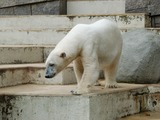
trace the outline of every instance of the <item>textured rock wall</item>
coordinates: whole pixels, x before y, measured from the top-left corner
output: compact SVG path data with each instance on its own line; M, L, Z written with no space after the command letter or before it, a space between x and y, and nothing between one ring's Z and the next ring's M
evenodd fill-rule
M66 1L68 0L22 0L24 1L20 0L0 0L0 15L45 15L43 14L48 15L46 14L51 15L67 14L66 13Z
M123 47L122 54L118 70L117 79L118 82L137 83L146 83L144 84L153 83L160 83L160 35L157 34L153 32L145 30L146 29L135 29L123 34Z

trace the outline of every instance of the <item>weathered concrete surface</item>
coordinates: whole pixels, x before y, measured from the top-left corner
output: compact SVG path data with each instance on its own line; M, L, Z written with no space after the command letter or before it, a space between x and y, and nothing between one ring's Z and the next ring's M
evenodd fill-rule
M38 47L34 46L35 47L31 46L33 47L29 46L0 46L0 63L3 64L13 64L28 63L40 63L44 62L44 57L43 59L44 54L43 51L44 48L42 47Z
M148 108L147 109L151 111L160 111L160 86L159 88L160 84L157 84L152 86L148 85L148 88L150 92L148 99L148 103L147 101L148 105Z
M32 3L43 2L47 0L26 0L28 1L20 0L1 0L0 3L0 8L6 7L10 7L13 6L27 4Z
M77 86L73 85L64 86L50 85L33 85L29 84L27 85L23 85L11 87L3 88L0 89L0 109L1 113L0 120L7 119L26 120L45 120L43 119L51 120L49 119L56 120L86 120L116 120L124 116L141 112L142 108L147 108L147 102L148 98L147 96L150 91L146 85L122 84L118 84L122 88L112 89L103 89L103 86L93 87L91 93L86 94L78 96L71 95L70 90L74 89Z
M76 83L76 80L74 72L72 67L68 67L65 69L55 77L51 79L46 79L45 76L45 67L44 63L40 64L18 64L4 65L0 65L0 87L3 87L17 85L26 83L43 84L71 84Z
M151 13L153 15L159 14L160 12L160 6L159 8L160 4L160 1L158 0L140 0L136 2L133 0L126 0L126 9L125 7L127 13L128 12L137 13L135 12L140 13Z
M160 15L159 17L160 13L160 6L159 8L160 4L160 1L158 0L140 0L135 2L134 0L126 0L126 13L146 13L151 15L152 23L152 27L158 27L156 28L160 27ZM156 15L158 16L155 16Z
M53 15L66 14L66 10L67 8L66 9L67 5L66 7L67 1L65 0L26 0L28 1L20 0L1 0L0 3L0 15Z
M139 114L131 115L133 116L125 117L117 120L159 120L160 118L160 113L159 115L160 111L156 111L152 112L148 111L149 112L143 112Z
M29 83L29 81L27 73L25 69L21 67L17 68L19 69L15 68L9 68L11 69L6 68L3 68L2 64L0 70L0 87L2 87L14 85L20 84Z
M71 28L69 29L59 29L53 30L55 29L36 30L1 30L0 33L1 38L0 39L0 44L3 45L9 45L7 44L14 45L45 45L43 46L50 45L55 45L61 40L62 40L69 31ZM150 31L154 31L156 34L160 34L160 29L158 28L146 28L146 30ZM129 29L122 28L121 31L123 33L125 33L133 29L131 28L127 28Z
M96 15L51 15L39 16L41 15L33 16L1 16L0 19L0 26L1 30L24 30L34 30L53 29L66 29L71 28L79 23L92 23L100 19L106 18L117 22L118 26L121 28L143 28L147 26L150 26L150 24L148 24L150 21L148 16L142 13L137 13L139 14L120 14ZM26 23L28 24L23 24ZM20 22L17 22L18 21Z
M160 111L160 84L156 84L154 85L148 85L149 94L147 96L147 102L144 104L148 104L147 105L146 109L145 107L146 111L147 112L144 112L137 114L126 117L119 119L120 120L159 120L160 118L160 113L159 115Z
M36 4L32 5L32 14L35 15L39 15L52 14L53 15L54 14L58 14L60 13L56 11L59 11L59 1L52 1L54 2L49 2Z
M15 64L32 63L41 63L45 62L46 59L51 50L55 49L54 48L54 46L48 45L49 46L31 45L0 45L0 64Z
M139 28L144 28L148 22L148 20L144 14L121 14L117 15L94 15L74 16L19 16L15 17L15 16L0 17L0 44L19 45L24 45L22 44L29 45L44 45L57 44L68 32L72 27L79 23L92 23L98 20L103 18L110 19L117 22L118 26L123 29L126 28L126 29L138 27ZM28 23L26 24L23 23Z
M14 8L6 8L4 9L0 9L0 15L13 15L14 13L13 9L14 11Z
M118 70L117 79L118 82L141 83L146 83L144 84L151 83L160 83L160 59L159 61L160 55L160 35L157 34L153 32L145 30L146 29L140 29L138 30L133 30L128 32L124 34L123 35L124 42L123 47L122 54Z
M67 0L67 14L89 14L87 15L92 14L119 14L117 13L121 14L125 13L125 0Z
M46 29L44 30L1 30L0 33L1 38L0 39L0 44L3 45L9 45L7 44L12 45L54 45L58 43L69 31L70 30L64 29L57 30L51 29Z
M30 5L27 5L23 6L16 6L12 9L14 10L12 15L31 15L31 6ZM1 13L1 15L4 15L4 13ZM6 13L5 15L7 15ZM6 8L5 7L5 9L6 9Z
M156 34L160 35L160 28L143 28L148 31L152 31ZM127 29L124 28L124 30L122 27L121 32L122 34L130 31L134 29L136 28L131 29L133 28ZM138 27L138 29L139 29L139 28ZM141 29L141 28L140 27L140 29Z
M137 12L144 13L142 12L150 13L148 12L150 1L154 1L152 0L141 0L136 2L133 0L127 0L126 3L126 9L125 7L126 12Z
M34 65L30 64L32 65L28 65L29 71L27 72L28 74L30 83L37 84L48 84L52 85L50 84L57 85L63 85L74 84L76 83L76 79L73 68L70 64L68 67L67 67L55 77L50 79L46 79L45 76L45 68L44 64L40 65L41 64Z

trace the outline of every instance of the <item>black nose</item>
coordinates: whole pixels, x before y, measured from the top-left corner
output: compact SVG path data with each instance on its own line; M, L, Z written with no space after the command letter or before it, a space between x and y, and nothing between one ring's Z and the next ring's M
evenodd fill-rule
M47 74L46 73L45 78L52 78L57 74L55 73L51 75Z
M51 78L49 75L45 75L45 78Z

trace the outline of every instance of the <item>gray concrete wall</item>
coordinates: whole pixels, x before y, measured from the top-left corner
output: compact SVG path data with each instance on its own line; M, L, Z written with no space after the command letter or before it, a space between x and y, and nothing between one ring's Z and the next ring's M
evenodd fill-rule
M140 13L140 12L142 13L146 12L144 13L151 13L151 15L153 15L160 14L160 6L159 8L160 4L160 0L137 0L135 3L135 0L126 0L126 6L125 4L126 8L126 12L133 13L137 12Z
M154 16L156 15L160 15L160 0L139 0L135 2L135 0L126 0L126 4L125 7L126 5L125 9L126 13L147 13L151 15L152 21L152 27L160 27L160 16L156 17Z
M48 15L53 15L66 14L66 1L68 0L28 0L26 1L22 0L24 1L18 0L1 0L0 3L0 15L45 15L43 14Z
M121 14L125 13L125 0L67 0L67 14L88 14L86 15L93 14Z

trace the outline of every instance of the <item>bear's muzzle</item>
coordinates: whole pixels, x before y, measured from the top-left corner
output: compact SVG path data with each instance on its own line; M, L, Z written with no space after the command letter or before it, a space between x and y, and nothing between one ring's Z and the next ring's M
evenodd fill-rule
M54 72L53 67L49 66L46 68L46 71L45 78L53 78L56 74L56 72Z

